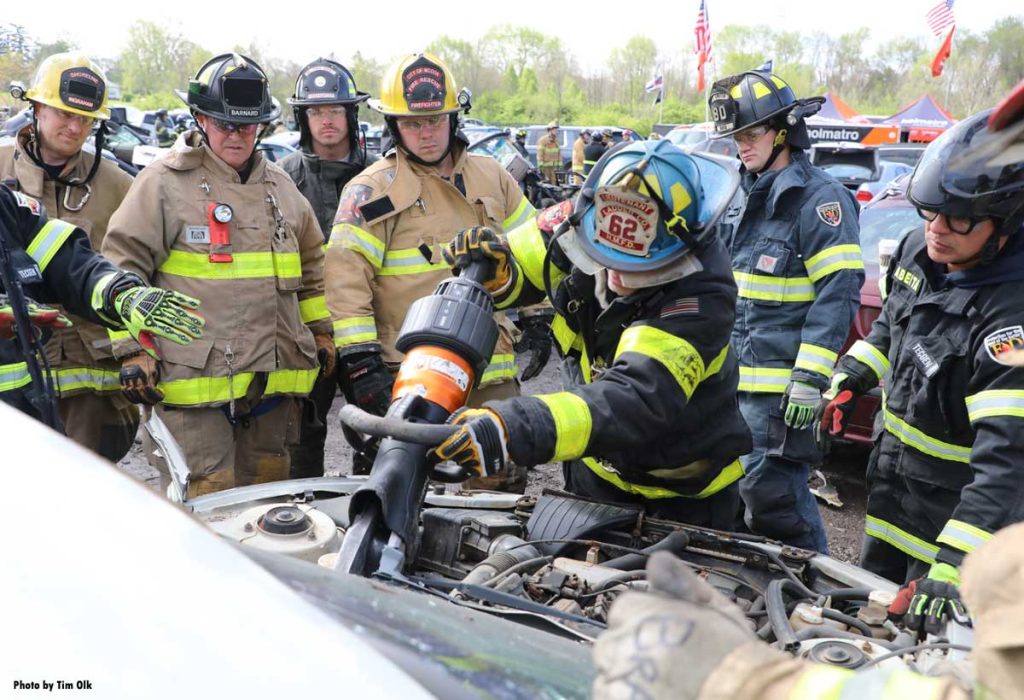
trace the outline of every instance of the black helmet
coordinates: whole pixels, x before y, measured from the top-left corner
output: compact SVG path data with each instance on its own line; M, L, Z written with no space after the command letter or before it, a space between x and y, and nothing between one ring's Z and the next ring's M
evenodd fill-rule
M525 140L527 136L527 131L524 129L518 129L515 133L515 138L518 140Z
M309 107L319 105L343 105L346 109L350 147L353 152L360 149L359 136L358 105L370 98L368 93L358 92L352 73L341 64L330 59L319 58L303 67L297 78L294 93L288 100L293 109L293 114L300 133L300 146L304 149L310 149L312 138L309 130L306 112Z
M806 149L811 146L804 119L819 111L824 101L823 97L806 98L798 100L789 85L779 77L766 71L747 71L742 73L724 78L714 83L709 98L709 105L715 128L712 138L721 138L731 136L744 129L762 124L786 131L785 141L795 148Z
M1024 163L1019 158L1001 157L994 153L984 159L976 156L987 151L986 142L997 140L996 133L987 128L987 121L992 112L989 108L954 125L929 145L915 169L907 189L907 199L917 207L956 217L978 220L988 218L996 220L998 235L1014 234L1024 221Z
M237 123L269 123L280 115L280 108L271 97L267 76L260 66L246 56L234 53L217 55L206 62L189 82L187 93L176 91L179 97L190 107L192 112Z
M300 107L321 104L358 104L370 98L369 94L357 91L354 79L350 71L338 62L323 58L319 58L303 67L297 78L294 93L287 102L294 107Z

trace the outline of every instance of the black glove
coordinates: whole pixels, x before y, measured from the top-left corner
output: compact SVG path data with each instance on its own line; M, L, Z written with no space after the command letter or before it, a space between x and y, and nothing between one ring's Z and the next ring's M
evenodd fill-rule
M122 394L130 401L137 404L152 405L160 403L164 397L164 393L157 388L160 378L159 367L157 361L144 351L123 360L119 376Z
M509 262L510 251L507 242L491 229L483 226L476 226L459 231L451 241L441 249L443 259L452 269L461 270L467 268L471 263L483 260L491 260L495 262L494 275L483 284L487 290L493 294L499 294L508 289L515 279L516 269Z
M521 380L526 381L538 376L546 365L550 357L553 341L550 327L553 316L552 314L539 314L519 317L523 335L514 346L515 352L520 353L530 352L530 357L528 365L521 373Z
M907 627L912 630L923 631L930 634L941 634L947 620L951 619L962 624L969 624L970 618L962 602L958 586L960 582L958 569L950 564L938 562L932 566L927 576L911 582L907 587L916 584L904 621Z
M367 412L379 416L385 415L391 403L394 378L382 360L380 353L370 352L341 357L342 369L342 388L347 400Z

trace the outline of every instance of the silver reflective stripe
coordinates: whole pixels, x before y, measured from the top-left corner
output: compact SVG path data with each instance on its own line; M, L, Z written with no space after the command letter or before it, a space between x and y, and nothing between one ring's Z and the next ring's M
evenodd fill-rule
M42 228L29 245L26 251L38 264L41 271L44 270L64 242L75 230L75 226L57 219L50 219Z
M485 382L514 377L517 370L517 366L512 355L505 354L492 357L492 361L486 368L481 378L480 382Z
M940 459L962 463L970 463L971 448L944 442L930 436L918 429L910 425L888 410L883 397L883 403L882 407L885 429L903 443L921 452Z
M120 390L119 372L110 370L104 370L85 368L75 368L73 369L62 369L55 372L54 377L58 392L68 392L84 388L93 389L97 391L116 391Z
M875 347L863 340L857 340L847 354L871 368L879 379L888 371L890 365L887 357Z
M983 418L999 416L1007 416L1024 417L1024 391L1016 390L988 390L966 397L965 401L971 423Z
M963 522L951 519L945 525L937 540L940 543L951 545L957 549L969 553L988 541L992 538L992 534L979 528Z
M865 533L887 543L909 555L926 562L933 563L939 548L901 529L874 516L866 515Z
M28 372L27 363L22 362L4 365L0 365L0 392L7 391L11 391L25 386L31 382L31 376Z
M761 277L746 273L741 276L736 274L736 279L741 296L759 292L774 296L778 295L779 300L800 301L812 301L816 296L814 285L808 278L777 278Z

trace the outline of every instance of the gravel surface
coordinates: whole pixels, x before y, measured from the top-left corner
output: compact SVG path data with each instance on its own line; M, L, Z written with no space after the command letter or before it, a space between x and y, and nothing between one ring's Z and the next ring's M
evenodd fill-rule
M864 448L849 446L838 446L821 470L829 484L835 487L844 506L837 508L818 501L826 525L831 555L843 561L855 563L859 560L865 512L866 496L863 476L868 454ZM328 425L332 426L327 438L326 453L329 474L347 473L351 459L351 450L343 438L340 430L334 428L338 422L337 413L342 402L339 397L330 413ZM154 489L158 488L159 479L156 471L148 465L138 439L129 454L118 463L119 467ZM544 464L531 471L527 493L538 493L545 488L561 488L563 484L560 465ZM540 376L523 384L523 394L552 393L561 389L558 373L558 359L554 356ZM525 357L519 356L521 367L525 365Z

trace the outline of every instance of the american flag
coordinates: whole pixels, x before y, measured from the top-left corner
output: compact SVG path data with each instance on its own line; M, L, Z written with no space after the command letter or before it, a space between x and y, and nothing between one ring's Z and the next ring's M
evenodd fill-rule
M663 76L659 74L645 84L645 92L648 93L653 92L657 90L661 90L663 87Z
M944 37L949 29L955 25L955 21L953 10L954 0L941 0L926 14L926 19L930 28L937 37Z
M711 35L705 0L701 0L695 27L695 52L697 56L698 68L697 91L703 91L705 86L704 70L705 64L711 61L713 53Z
M700 64L712 61L712 42L709 22L706 7L705 0L701 0L695 27L695 53L701 57L698 60ZM953 0L949 0L950 4Z

